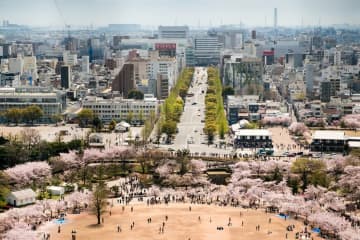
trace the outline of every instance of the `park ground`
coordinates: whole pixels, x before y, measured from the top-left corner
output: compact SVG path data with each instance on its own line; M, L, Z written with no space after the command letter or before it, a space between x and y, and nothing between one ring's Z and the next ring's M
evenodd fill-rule
M274 214L266 214L263 209L256 210L227 207L223 207L211 205L191 205L191 211L189 211L189 204L183 203L174 203L167 205L150 205L142 204L132 205L134 210L131 213L130 206L126 206L123 212L121 205L116 204L111 210L111 217L108 211L104 216L104 224L96 225L96 216L85 213L77 215L67 215L68 223L61 225L61 233L56 232L58 229L56 224L52 224L49 228L52 240L56 240L71 239L71 232L74 228L77 232L76 237L77 240L119 239L138 240L146 239L163 240L220 240L242 239L246 240L285 239L286 230L286 226L294 224L296 229L288 234L288 239L295 239L295 232L303 230L303 226L301 222L290 219L286 220L282 219ZM165 221L164 233L159 233L159 229ZM117 232L117 225L120 225L122 232ZM130 226L134 221L135 227L131 231ZM260 231L256 231L256 225L260 224ZM232 226L228 226L229 218L231 218ZM148 223L147 219L151 217L153 222ZM217 227L223 227L224 231L217 230ZM314 235L315 240L320 238ZM167 214L168 220L164 220ZM271 217L271 223L268 222ZM242 220L244 224L242 227Z

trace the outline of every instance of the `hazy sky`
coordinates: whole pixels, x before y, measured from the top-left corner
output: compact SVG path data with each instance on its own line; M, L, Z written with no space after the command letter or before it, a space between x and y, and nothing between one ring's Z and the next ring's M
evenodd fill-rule
M93 24L94 26L105 25L109 23L137 23L147 25L183 25L204 26L224 24L237 24L241 21L246 26L273 25L273 10L276 6L278 10L278 26L301 25L302 19L304 25L317 25L320 21L322 25L346 23L355 24L360 24L360 0L0 0L0 20L6 19L14 23L41 26L61 26L65 23L73 25L88 25Z

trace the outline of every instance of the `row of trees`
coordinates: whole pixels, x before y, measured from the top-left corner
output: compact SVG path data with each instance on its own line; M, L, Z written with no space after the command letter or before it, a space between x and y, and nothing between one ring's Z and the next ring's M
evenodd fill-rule
M172 89L168 97L162 106L160 120L158 123L158 137L160 137L160 134L163 133L167 134L168 141L171 141L171 137L176 131L177 124L180 120L181 115L183 111L184 105L184 101L186 97L187 92L190 86L194 71L194 68L185 68L180 75L175 86Z
M207 134L209 143L213 143L212 142L216 133L218 133L220 138L224 140L225 134L228 130L228 123L225 114L223 103L223 97L222 86L218 71L216 68L210 67L208 70L208 86L205 98L205 111L206 109L205 118L205 125L204 132Z
M61 136L57 141L49 142L42 140L38 131L34 129L30 128L24 128L18 135L10 136L6 138L1 137L2 141L0 141L0 169L3 169L7 167L11 167L17 164L22 163L29 161L42 160L40 161L48 160L50 157L58 155L63 152L67 152L71 150L79 150L83 146L83 142L79 139L75 139L71 141L66 143L61 141Z
M36 121L40 120L43 117L44 113L40 107L35 105L33 105L23 108L10 108L5 111L2 115L6 120L8 124L13 123L18 124L22 122L30 123L32 124Z

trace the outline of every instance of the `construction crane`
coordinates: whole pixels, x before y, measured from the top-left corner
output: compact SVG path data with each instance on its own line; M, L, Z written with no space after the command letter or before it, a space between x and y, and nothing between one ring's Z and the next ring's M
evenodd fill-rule
M68 24L67 24L63 14L61 10L57 1L58 0L53 0L56 8L62 20L65 27L64 32L64 36L66 31L67 31L68 36L69 40L71 36L70 31L71 26Z

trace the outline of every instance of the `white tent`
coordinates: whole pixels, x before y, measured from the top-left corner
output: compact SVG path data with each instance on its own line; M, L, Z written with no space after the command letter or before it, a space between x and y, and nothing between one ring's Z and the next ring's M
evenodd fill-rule
M240 120L238 124L239 124L240 128L244 128L248 123L249 125L249 121L244 119Z
M47 188L48 192L49 192L53 195L62 195L66 192L65 191L64 187L58 186L48 186Z

